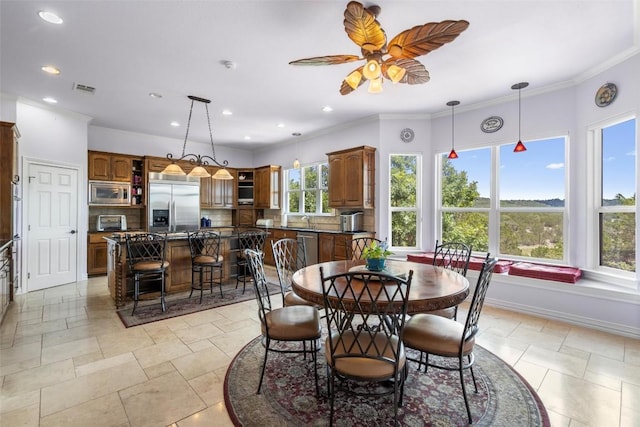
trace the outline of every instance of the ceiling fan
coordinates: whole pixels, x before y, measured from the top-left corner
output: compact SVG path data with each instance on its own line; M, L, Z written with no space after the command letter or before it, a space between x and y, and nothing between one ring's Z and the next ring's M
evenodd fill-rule
M347 4L344 14L344 26L348 37L360 47L362 56L352 55L332 55L308 58L291 61L290 65L334 65L362 60L366 60L366 64L357 68L343 80L340 91L343 96L351 93L366 81L370 81L368 91L372 93L382 92L383 77L395 83L420 84L428 82L430 78L427 69L415 57L426 54L455 39L460 33L468 28L469 22L462 20L457 21L449 20L416 26L397 34L388 44L385 32L376 19L382 9L377 5L366 7L356 1L351 1Z

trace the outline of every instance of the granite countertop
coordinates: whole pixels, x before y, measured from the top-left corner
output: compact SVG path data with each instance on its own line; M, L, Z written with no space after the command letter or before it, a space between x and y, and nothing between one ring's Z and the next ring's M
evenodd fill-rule
M13 240L11 239L0 239L0 251L3 250L8 247L13 243Z
M232 238L237 236L237 228L229 226L231 227L224 227L202 228L203 231L212 230L219 231L221 238ZM147 233L143 231L138 231L134 232L117 232L105 233L104 239L112 241L117 243L121 243L125 241L125 236L128 234L137 234L142 232ZM189 237L187 232L171 232L166 234L168 241L177 240L185 240ZM163 234L162 232L157 234Z
M363 234L370 234L373 232L363 231L350 231L352 232L345 231L345 232L337 230L327 230L311 228L295 227L277 227L279 226L271 227L266 227L258 226L255 228L263 229L267 231L272 229L283 230L288 230L300 232L326 233L331 234L348 234L352 235Z

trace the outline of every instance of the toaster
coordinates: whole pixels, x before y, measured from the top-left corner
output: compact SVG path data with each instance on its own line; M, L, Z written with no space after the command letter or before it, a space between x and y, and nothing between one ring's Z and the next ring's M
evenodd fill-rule
M97 219L97 223L96 227L97 231L127 231L127 223L125 215L99 215Z

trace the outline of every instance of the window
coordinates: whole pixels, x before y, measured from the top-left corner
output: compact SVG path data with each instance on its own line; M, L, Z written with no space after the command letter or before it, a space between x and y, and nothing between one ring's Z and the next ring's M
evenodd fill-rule
M636 147L636 119L631 119L597 128L593 132L596 154L596 174L597 180L594 186L596 207L595 229L597 233L597 269L610 272L635 273L636 269Z
M421 193L420 189L421 159L418 155L404 154L390 155L390 179L389 204L391 247L398 249L417 249L420 245L420 202L419 197Z
M489 252L510 258L539 259L561 262L565 260L565 184L566 180L565 161L565 137L560 137L526 142L527 151L523 153L513 153L513 144L461 151L458 159L448 160L446 153L440 156L441 167L440 180L440 212L441 240L446 241L460 241L472 246L474 251Z
M297 169L291 169L285 170L285 180L286 212L290 214L329 214L333 211L328 205L328 163L307 166Z

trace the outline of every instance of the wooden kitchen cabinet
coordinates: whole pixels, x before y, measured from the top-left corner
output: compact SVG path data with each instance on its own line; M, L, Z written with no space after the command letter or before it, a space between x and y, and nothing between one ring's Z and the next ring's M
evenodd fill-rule
M20 230L13 230L13 211L14 201L13 197L14 183L19 179L18 174L18 132L14 123L4 122L0 122L0 239L12 239L14 234Z
M265 242L264 253L264 263L267 265L275 266L275 260L272 248L272 243L284 238L297 239L297 232L293 230L275 229L269 229L269 233L270 233Z
M236 216L234 225L241 227L251 227L255 226L256 218L256 213L254 209L250 207L241 207L236 210Z
M128 156L109 153L89 151L88 156L88 170L89 180L131 182L132 176L132 158Z
M87 273L89 276L96 275L102 275L107 273L108 252L107 241L103 239L104 233L89 233L88 237L87 260Z
M351 248L353 239L363 237L374 237L373 233L342 234L340 233L323 233L319 233L318 262L325 262L337 260L351 260Z
M237 206L236 185L238 175L237 170L227 168L228 172L235 178L232 180L215 180L210 177L206 178L201 178L200 183L200 204L201 208L234 208ZM219 168L208 167L207 169L212 176Z
M281 166L269 165L254 169L254 176L254 204L255 208L264 209L280 209Z
M364 146L350 149L327 153L328 157L329 178L328 187L329 206L333 208L375 208L375 148Z

